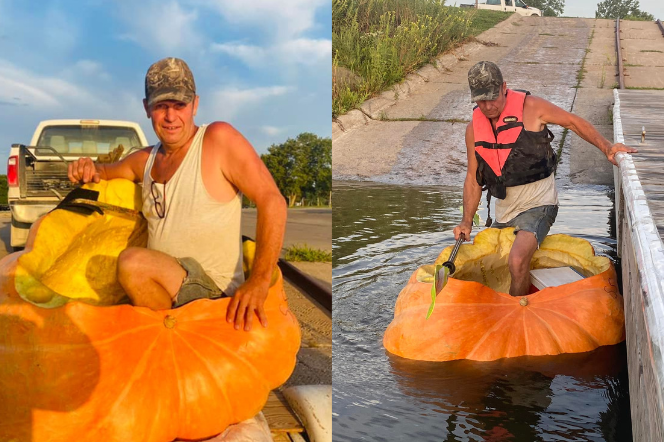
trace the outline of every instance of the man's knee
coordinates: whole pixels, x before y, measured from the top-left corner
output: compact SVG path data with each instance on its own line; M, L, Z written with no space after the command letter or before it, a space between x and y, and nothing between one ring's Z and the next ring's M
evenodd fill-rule
M523 274L529 271L531 259L537 249L538 244L534 233L522 230L518 232L508 260L510 271L513 273Z
M530 265L530 259L527 257L519 254L511 253L508 260L510 272L514 274L522 274L526 273L529 269Z
M137 247L129 247L121 252L118 257L117 274L119 278L124 278L130 275L134 275L140 272L141 265L143 261L142 257L144 249Z

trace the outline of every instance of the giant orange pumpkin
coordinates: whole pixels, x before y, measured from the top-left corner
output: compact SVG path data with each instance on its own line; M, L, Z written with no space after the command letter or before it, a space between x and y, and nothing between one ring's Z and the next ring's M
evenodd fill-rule
M423 266L414 272L397 298L394 318L384 334L383 344L389 352L406 358L430 361L465 359L484 361L528 355L549 355L590 351L600 346L616 344L625 339L623 301L617 288L615 271L608 258L595 256L592 247L587 241L565 235L553 235L546 238L532 259L531 268L572 266L587 277L579 282L548 288L524 297L512 297L508 293L510 277L507 260L514 238L513 229L486 229L477 235L472 245L462 245L456 258L457 271L437 297L433 313L429 319L425 319L431 302L431 291L434 265ZM449 257L451 247L447 247L435 262L442 263Z
M0 441L68 442L72 441L109 442L166 442L178 439L192 440L208 438L220 433L229 425L254 416L265 404L269 391L283 383L292 373L300 341L299 327L287 304L280 273L270 288L265 307L270 327L255 326L251 332L237 331L225 319L229 299L201 299L172 310L157 311L129 305L92 305L118 299L114 280L95 273L95 263L103 263L102 268L113 268L117 253L100 241L96 254L85 252L72 246L53 246L48 236L40 236L52 216L71 216L56 210L38 225L33 248L7 256L0 263ZM93 229L96 235L104 229L94 223L107 223L116 234L122 230L126 242L136 230L117 228L110 215L70 215L88 224L83 230L67 225L77 238ZM67 278L87 295L80 297L92 303L73 301L53 287L65 287ZM60 264L62 275L58 277L41 263L47 261L72 263L72 273ZM73 256L87 259L88 263L79 263ZM32 289L39 293L36 299L30 299ZM53 309L43 305L59 305ZM142 229L139 221L134 228ZM110 242L122 242L116 237Z

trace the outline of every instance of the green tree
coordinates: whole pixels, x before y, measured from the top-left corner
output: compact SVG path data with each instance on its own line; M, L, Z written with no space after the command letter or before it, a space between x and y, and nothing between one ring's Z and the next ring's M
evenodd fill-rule
M326 200L331 190L331 138L321 138L311 133L301 133L297 138L288 140L282 144L270 146L267 154L263 154L261 158L272 175L281 192L287 200L289 207L294 206L297 201L302 199L309 200Z
M5 175L0 175L0 205L5 205L5 207L8 203L8 189L7 176Z
M597 4L596 18L611 19L615 19L619 18L624 19L654 21L654 16L653 15L640 10L640 5L638 0L605 0Z
M565 0L523 0L529 6L536 7L542 11L543 16L558 16L562 15L565 7Z

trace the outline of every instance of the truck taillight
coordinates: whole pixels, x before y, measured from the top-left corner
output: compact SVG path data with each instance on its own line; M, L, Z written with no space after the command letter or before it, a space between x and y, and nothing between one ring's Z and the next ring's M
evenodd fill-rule
M15 187L19 185L18 180L18 156L11 156L8 158L7 171L7 181L9 186Z

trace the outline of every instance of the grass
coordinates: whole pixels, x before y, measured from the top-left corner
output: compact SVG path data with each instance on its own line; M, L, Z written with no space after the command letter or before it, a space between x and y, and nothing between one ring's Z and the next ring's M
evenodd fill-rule
M558 164L561 160L562 152L567 135L569 131L566 127L563 131L560 142L559 141L559 146L556 152L556 164Z
M433 62L439 55L464 43L509 17L510 13L445 6L442 0L332 0L332 45L333 73L340 67L348 69L360 78L359 84L350 87L333 77L332 97L333 117L343 114L358 106L367 99L391 87L424 65Z
M656 50L641 50L640 52L646 53L651 52L657 53L661 53L664 51Z
M378 120L383 121L398 122L415 121L432 122L453 123L451 124L459 123L463 123L467 124L471 122L469 120L455 118L445 119L441 119L431 118L424 115L417 117L407 117L389 118L385 112L381 112L379 116Z
M554 34L548 33L541 33L538 35L543 36L554 36Z
M650 87L626 87L626 89L639 90L664 90L664 88Z
M296 245L298 244L286 248L285 258L287 261L298 262L332 262L332 253L323 250L310 248L306 244L302 245Z
M577 83L575 87L574 88L578 89L581 87L581 83L584 78L585 78L585 73L587 72L585 69L585 63L587 55L590 52L589 49L586 49L579 71L577 73L576 80L577 78ZM588 41L588 46L589 48L591 44L593 39L595 30L593 29Z

